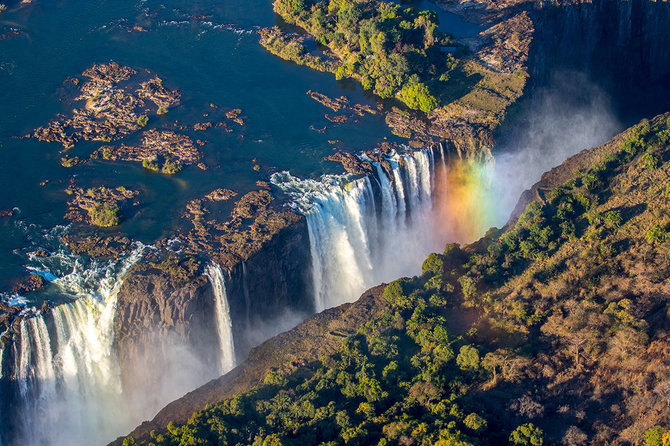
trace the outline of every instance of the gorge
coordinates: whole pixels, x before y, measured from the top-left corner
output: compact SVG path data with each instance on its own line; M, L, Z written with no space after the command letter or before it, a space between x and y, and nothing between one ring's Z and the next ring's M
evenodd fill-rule
M32 255L25 264L50 283L43 300L51 303L4 301L0 391L6 420L0 433L1 444L87 444L113 441L175 400L153 420L133 431L134 437L147 439L151 429L164 430L170 420L182 424L196 411L262 384L273 368L283 369L292 361L314 360L337 349L344 339L354 334L368 316L380 314L379 289L365 290L401 277L421 276L421 261L451 242L469 243L481 238L490 226L504 226L513 210L516 218L538 191L526 193L514 211L519 194L539 180L540 174L580 151L603 143L629 125L668 109L667 86L670 63L667 3L638 0L621 2L595 1L548 5L544 2L471 3L447 2L445 7L487 24L488 30L478 38L465 37L460 50L479 55L491 67L505 73L505 64L520 60L528 79L523 96L510 101L496 124L464 120L452 122L453 128L433 144L414 134L408 145L394 144L393 135L374 144L350 139L352 156L342 170L296 161L297 168L272 160L269 149L259 150L261 176L239 181L241 199L201 199L200 204L184 203L195 229L170 230L134 246L115 261L92 260L57 243L46 258ZM232 180L211 168L202 174L211 176L197 183L194 165L183 173L201 198L215 187L229 187ZM171 203L159 205L151 225L144 225L129 211L128 231L158 224ZM458 104L463 117L491 112L474 100ZM262 144L269 131L265 129L229 144ZM305 323L296 342L289 331L263 345L266 340L325 310ZM230 34L254 33L254 26L242 18L243 25ZM334 146L329 139L320 153L307 155L320 160ZM527 48L520 37L530 29L516 29L519 24L532 28ZM381 127L373 120L360 133L373 133ZM303 340L311 335L324 341L320 347ZM165 7L154 7L148 18L165 13ZM205 119L211 110L185 113ZM428 115L428 121L443 125L442 116ZM467 144L473 134L482 138L477 143ZM156 193L144 187L142 193L150 197ZM205 164L218 165L213 154ZM269 9L271 5L260 2L255 7ZM341 134L358 131L355 124ZM205 387L178 399L207 382ZM364 317L356 312L364 305ZM242 176L233 169L230 177ZM433 139L435 130L425 131ZM150 177L147 182L165 181Z

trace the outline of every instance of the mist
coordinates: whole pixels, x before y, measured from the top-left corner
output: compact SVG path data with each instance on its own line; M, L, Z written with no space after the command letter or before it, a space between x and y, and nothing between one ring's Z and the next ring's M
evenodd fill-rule
M604 143L621 130L622 125L616 117L609 96L583 73L571 72L560 72L553 75L549 85L536 91L522 108L519 117L513 120L508 129L502 129L506 133L500 140L493 165L488 166L487 206L491 209L487 214L485 227L502 226L507 222L522 192L538 181L543 173L560 164L569 157L585 149Z

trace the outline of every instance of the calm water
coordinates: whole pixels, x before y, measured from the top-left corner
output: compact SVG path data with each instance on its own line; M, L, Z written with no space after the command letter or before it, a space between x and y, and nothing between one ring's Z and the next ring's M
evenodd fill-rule
M0 209L18 208L15 217L0 217L0 290L7 290L15 278L25 275L26 253L38 247L55 250L58 240L45 240L43 234L55 226L68 223L63 220L68 197L63 191L73 175L81 187L122 185L142 191L142 207L122 223L120 230L143 242L150 242L173 233L184 221L179 218L188 200L223 186L243 193L254 188L256 180L267 180L271 172L287 169L302 176L340 170L338 165L322 160L334 150L328 140L340 140L338 147L352 152L370 148L385 138L394 139L380 116L368 116L340 124L331 123L323 117L328 110L304 94L310 89L332 96L346 95L353 103L375 104L355 83L337 82L331 74L318 73L283 61L267 53L258 43L257 28L278 24L270 0L181 1L177 0L120 2L111 0L34 0L29 4L11 8L0 16L0 58ZM204 171L192 166L172 178L148 172L136 164L95 161L69 169L59 166L60 144L17 138L48 122L57 113L69 113L73 103L63 100L63 82L67 77L77 75L93 64L111 61L137 68L149 68L161 77L168 88L182 91L182 105L149 124L148 128L165 126L176 121L191 124L206 120L209 104L242 109L248 125L228 135L215 128L189 135L209 142L202 150L210 170ZM439 12L441 27L460 38L476 34L480 28L444 11ZM70 153L85 158L101 144L81 143ZM437 9L427 0L406 4L421 9ZM262 170L251 170L256 158ZM135 25L148 32L130 32ZM313 130L328 127L324 133Z
M13 278L25 274L25 252L47 243L38 234L63 222L67 197L63 190L71 176L76 176L80 186L121 185L142 190L142 208L121 225L121 230L146 243L174 232L187 200L223 186L242 192L252 189L257 180L266 180L270 171L287 169L304 176L338 169L337 165L322 160L334 147L328 140L341 140L340 147L354 152L374 145L390 134L380 116L369 116L342 124L332 124L322 116L329 111L305 94L309 88L332 96L346 95L352 102L373 104L356 85L335 82L333 75L318 73L283 61L267 53L258 43L257 27L274 25L276 18L268 0L186 1L34 1L30 4L4 12L0 17L0 34L20 32L0 42L0 209L19 208L18 217L0 218L0 289L6 289ZM150 123L149 128L177 120L186 123L204 122L209 103L242 109L248 125L228 135L217 129L191 134L209 142L202 150L209 168L207 172L192 166L173 178L147 172L135 164L96 162L66 170L58 164L60 145L16 138L49 121L56 113L69 111L70 105L59 101L59 90L67 76L77 75L92 64L112 60L137 68L149 68L163 78L167 86L182 91L182 105L159 120ZM83 143L72 152L85 159L100 144ZM258 172L252 171L254 157L263 168ZM144 27L149 32L128 32L134 26ZM328 127L323 134L312 129ZM43 188L38 184L45 180L50 181Z

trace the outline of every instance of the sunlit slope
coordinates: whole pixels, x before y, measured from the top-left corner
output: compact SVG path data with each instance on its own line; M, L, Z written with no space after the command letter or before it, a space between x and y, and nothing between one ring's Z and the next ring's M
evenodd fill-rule
M172 417L184 425L164 424L171 418L169 406L152 427L162 429L144 442L162 445L183 444L407 444L468 445L473 444L605 444L642 442L648 429L657 425L646 437L659 439L668 428L669 347L666 334L670 268L668 258L670 143L670 113L637 125L603 145L580 153L549 173L525 197L533 199L516 221L469 246L448 245L443 254L433 254L424 261L422 276L394 281L381 294L373 293L342 310L313 317L289 333L265 342L251 356L265 355L254 374L265 379L240 385L237 371L173 404L182 406ZM200 408L192 396L223 395L234 385L236 395L183 420L187 407ZM305 348L303 358L296 347L309 345L310 327L322 337L325 349ZM350 324L326 332L322 329L346 312ZM292 359L282 353L282 346L291 345ZM275 363L269 358L271 350L279 352ZM246 362L242 367L253 371L254 362Z

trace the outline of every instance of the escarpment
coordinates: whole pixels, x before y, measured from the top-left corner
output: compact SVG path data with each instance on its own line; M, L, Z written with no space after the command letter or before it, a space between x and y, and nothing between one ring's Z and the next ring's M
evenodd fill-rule
M133 434L140 444L186 442L240 442L247 438L280 440L284 445L344 440L355 434L360 444L377 444L382 441L445 444L456 439L463 445L515 443L516 438L533 438L534 444L638 444L652 429L664 435L670 409L667 404L668 369L667 306L670 299L668 252L670 224L668 179L670 142L670 113L641 122L605 144L585 151L547 174L533 189L536 193L521 216L502 230L492 230L478 242L462 247L450 243L442 254L430 254L423 263L421 275L400 279L364 294L360 301L326 311L258 347L238 369L167 406L152 422L143 424ZM188 411L205 407L191 417Z
M171 403L162 410L150 421L145 422L134 430L132 435L138 438L146 438L153 429L165 429L169 422L184 422L195 412L237 394L246 392L262 384L270 372L286 373L301 367L307 367L322 356L336 352L348 336L356 332L363 324L379 315L385 305L381 296L383 285L367 291L356 302L339 306L311 316L293 329L269 339L251 350L246 360L226 375L214 380ZM117 440L114 445L121 444L121 440Z
M216 333L213 290L206 277L196 274L200 266L198 261L187 265L168 260L160 264L142 263L136 265L127 273L117 297L117 306L114 318L114 340L124 388L151 387L157 380L146 370L160 370L169 364L170 348L177 343L186 348L201 361L203 367L211 368L218 360L216 339L211 333ZM179 269L190 274L180 278L170 273ZM186 270L190 265L191 271Z

